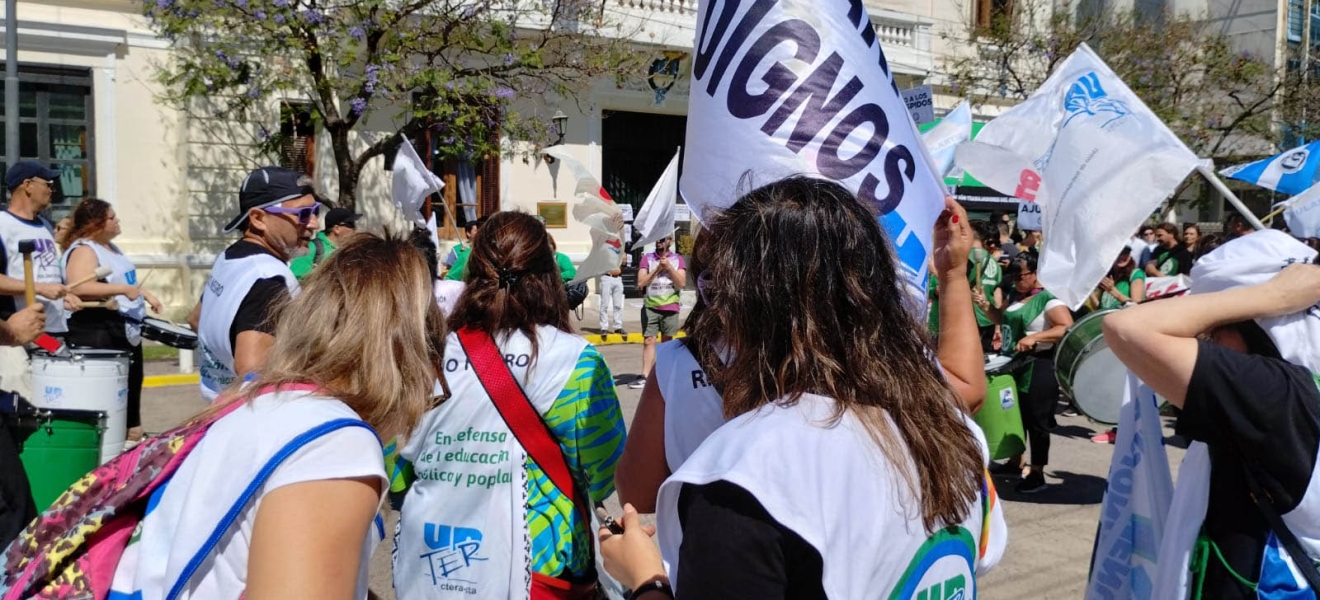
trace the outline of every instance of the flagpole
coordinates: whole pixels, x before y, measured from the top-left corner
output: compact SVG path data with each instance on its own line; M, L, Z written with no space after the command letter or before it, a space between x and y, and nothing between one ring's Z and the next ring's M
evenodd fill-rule
M1197 169L1214 188L1235 208L1239 211L1248 222L1257 230L1263 230L1267 227L1244 205L1240 199L1236 197L1217 176L1212 170L1203 165L1198 165Z

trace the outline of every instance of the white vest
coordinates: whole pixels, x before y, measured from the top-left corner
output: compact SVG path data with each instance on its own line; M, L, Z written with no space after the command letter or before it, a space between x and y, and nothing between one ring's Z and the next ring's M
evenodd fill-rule
M395 534L394 583L399 600L453 598L484 600L528 599L531 581L531 541L526 520L527 492L526 453L510 431L475 374L455 332L446 339L444 373L452 395L444 404L426 413L401 450L401 456L412 464L417 477L407 494ZM530 340L519 332L496 342L517 382L541 416L548 412L574 372L579 356L587 345L586 339L545 326L538 326L538 359L530 364Z
M96 256L99 266L111 267L112 273L101 281L111 284L136 286L137 282L135 265L115 247L108 248L90 239L80 239L71 244L63 256L62 263L66 269L70 255L75 248L82 246L92 249ZM130 344L139 345L141 340L141 323L146 316L145 301L139 294L138 300L131 300L121 294L114 297L119 306L118 312L125 317L126 336Z
M919 515L921 505L851 412L830 426L836 403L830 398L806 394L798 404L786 408L773 403L733 419L713 433L660 488L657 513L658 541L672 581L679 579L679 549L684 538L678 515L678 499L684 483L700 485L722 480L749 491L776 522L796 533L821 554L823 564L822 587L829 598L976 598L976 577L997 564L1007 544L1007 530L993 490L982 480L983 491L963 522L927 536ZM981 447L983 463L989 464L983 433L968 419L964 420Z
M237 379L234 364L234 351L229 338L230 329L241 304L256 281L278 276L284 279L291 296L296 297L300 288L288 265L272 255L261 253L233 260L226 259L222 252L215 262L203 293L198 335L201 353L200 364L200 387L203 398L210 402Z
M724 424L722 399L683 341L673 340L656 345L655 379L665 402L664 436L666 460L671 473L676 471L714 431Z
M19 243L24 240L34 240L37 248L32 255L34 282L39 283L63 283L63 276L57 248L52 233L38 217L37 224L25 221L7 211L0 211L0 238L3 242L7 260L6 275L20 281L24 280L23 256L19 251ZM67 319L62 300L52 300L38 296L44 306L46 314L46 331L50 333L67 333ZM16 312L26 307L26 298L20 294L12 297Z

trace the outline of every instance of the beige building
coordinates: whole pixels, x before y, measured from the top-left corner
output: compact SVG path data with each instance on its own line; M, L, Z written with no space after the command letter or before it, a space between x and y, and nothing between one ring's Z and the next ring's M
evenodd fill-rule
M254 133L207 117L203 106L189 116L159 103L153 65L169 59L169 44L153 35L131 0L23 0L19 2L18 27L21 104L21 156L59 166L65 200L52 211L59 217L80 197L95 196L114 203L124 228L118 243L142 270L152 272L150 285L178 315L191 306L216 252L230 240L219 229L236 209L236 191L245 173L258 163L246 146ZM684 138L691 50L696 30L696 0L604 0L609 16L637 23L639 51L652 53L650 76L621 85L601 80L579 101L551 102L568 117L563 144L595 173L615 199L638 207ZM586 230L565 213L574 183L566 169L522 152L510 152L495 164L434 164L450 184L445 196L458 220L498 210L516 209L546 215L561 251L581 260L590 245ZM896 0L882 3L867 0L872 20L901 88L938 81L939 55L959 51L940 39L941 28L960 27L996 0ZM359 197L367 228L402 227L402 221L389 201L390 176L384 157L377 157L364 171ZM328 147L309 130L309 151L299 154L327 193L334 195L335 180ZM952 107L958 99L936 95L937 114ZM272 128L279 125L279 101L269 107ZM368 138L389 132L372 130L370 121L360 128ZM416 140L425 155L428 140Z

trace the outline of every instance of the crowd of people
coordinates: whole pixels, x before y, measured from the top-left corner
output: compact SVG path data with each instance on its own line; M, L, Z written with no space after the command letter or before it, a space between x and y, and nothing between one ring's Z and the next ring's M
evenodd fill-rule
M1060 394L1053 364L1055 349L1082 311L1106 311L1105 333L1121 361L1182 412L1178 432L1210 446L1210 502L1202 534L1221 561L1199 567L1209 598L1250 597L1239 573L1258 573L1279 524L1250 508L1252 484L1265 488L1305 541L1313 523L1306 500L1320 438L1310 338L1278 328L1315 325L1320 268L1295 264L1245 282L1216 280L1216 265L1264 254L1308 263L1316 255L1303 244L1229 225L1222 237L1168 224L1138 231L1079 313L1054 296L1038 278L1042 235L975 220L950 198L934 229L928 323L912 310L892 246L872 211L836 182L797 176L747 190L704 224L687 259L665 237L639 263L637 285L644 291L642 396L632 423L626 427L609 364L571 324L576 270L537 217L505 211L467 222L463 241L443 259L425 231L405 237L360 231L356 212L323 208L309 177L292 170L267 166L250 172L238 192L238 212L223 230L241 236L218 256L189 320L200 342L200 394L212 404L189 423L205 432L170 463L176 470L151 494L109 574L111 598L367 598L369 558L386 534L379 512L387 500L399 511L392 562L398 598L595 598L604 569L636 598L917 598L920 582L940 580L938 597L976 597L977 579L1004 556L1008 533L990 472L1018 475L1017 492L1042 491ZM57 240L38 215L49 202L51 172L18 162L5 179L12 201L0 224L5 259L0 291L11 304L0 340L26 360L22 345L46 331L77 347L119 349L135 357L130 407L140 407L141 337L133 325L159 306L113 241L120 230L114 207L97 199L81 202ZM1016 356L1027 452L996 465L975 416L986 400L985 354ZM49 240L51 268L38 270L39 304L24 308L19 240ZM621 265L600 275L601 330L622 331ZM1192 295L1148 303L1148 279L1190 275ZM18 499L23 484L6 482L6 540L34 516ZM37 519L4 558L36 548L50 523ZM600 513L600 503L616 492L626 508L617 522ZM680 320L681 296L690 275L698 296L690 315ZM96 491L74 487L55 507L67 511ZM117 308L81 308L84 300L115 298ZM0 451L0 469L16 462Z

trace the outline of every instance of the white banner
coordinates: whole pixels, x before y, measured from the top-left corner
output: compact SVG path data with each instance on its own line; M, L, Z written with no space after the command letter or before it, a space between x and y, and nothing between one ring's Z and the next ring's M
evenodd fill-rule
M1091 569L1091 577L1085 598L1089 600L1151 600L1157 561L1173 494L1173 485L1165 449L1156 395L1134 376L1129 373L1105 495L1102 504Z
M1290 231L1293 235L1302 238L1313 238L1320 237L1320 184L1311 187L1288 201L1288 205L1283 214Z
M900 91L914 124L921 125L934 121L933 89L928 84Z
M641 238L633 244L640 246L646 245L673 234L675 226L675 208L677 203L679 162L681 153L680 147L651 191L643 205L637 213L634 225Z
M1081 305L1098 284L1134 231L1178 186L1198 163L1195 156L1085 44L1064 61L1032 96L987 124L978 134L976 142L998 146L1031 160L1049 191L1048 197L1037 199L1043 211L1044 242L1039 267L1040 278L1045 287L1074 309ZM984 175L966 164L962 165L979 180Z
M417 153L412 144L407 138L403 138L393 165L391 198L394 205L413 226L427 228L427 220L422 213L424 202L428 196L441 190L444 185L443 181L428 169Z
M954 169L955 152L957 145L970 139L972 126L972 117L969 103L965 100L943 117L935 127L922 134L923 141L933 161L932 165L938 174L948 177Z
M764 185L792 175L807 174L841 182L877 211L901 262L916 307L926 305L924 288L934 222L943 209L944 190L940 177L934 173L862 3L849 0L783 0L776 2L738 2L734 0L708 0L700 3L687 128L687 147L680 189L698 220L705 220L709 210L730 206L738 197L744 176L750 174L752 185Z
M1042 217L1039 203L1027 201L1019 201L1019 207L1017 217L1017 225L1020 230L1040 231L1042 226Z

